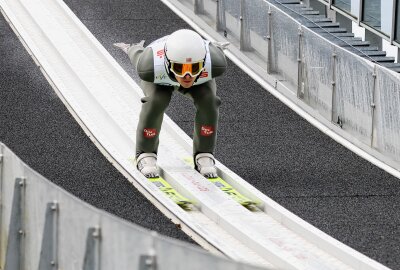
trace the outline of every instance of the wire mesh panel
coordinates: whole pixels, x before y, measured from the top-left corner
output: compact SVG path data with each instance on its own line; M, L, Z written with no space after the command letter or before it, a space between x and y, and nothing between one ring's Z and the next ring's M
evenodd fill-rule
M233 35L234 38L238 40L240 39L240 20L241 12L240 10L241 0L222 0L224 1L225 11L226 27L228 31L228 35Z
M297 91L298 79L298 62L297 60L299 56L299 24L290 17L278 9L271 5L271 17L270 21L271 25L271 51L270 55L271 59L269 59L270 63L270 69L271 73L278 75L279 79L286 81L291 84L290 88L295 92Z
M400 161L400 75L390 71L380 66L376 66L376 73L377 77L376 86L376 138L377 136L376 147L381 151L398 161Z
M217 5L219 3L215 0L201 0L203 1L203 5L204 9L203 11L205 16L206 15L210 18L212 22L216 23L217 15ZM184 0L182 1L186 1L188 0Z
M327 41L320 38L317 34L306 28L304 28L302 50L303 73L304 75L303 79L304 85L302 86L303 92L300 96L305 102L317 111L328 120L332 120L332 101L333 93L332 89L333 70L332 72L333 64L333 45Z
M269 6L267 2L263 0L254 0L252 1L245 1L243 2L245 6L244 11L244 17L247 21L247 30L249 34L249 38L248 45L251 50L256 50L258 53L257 57L262 59L265 63L267 61L268 49L268 40L267 38L269 34L268 31L269 28L268 23L268 14Z
M244 1L246 13L246 14L243 15L248 18L249 26L250 29L260 36L266 38L268 30L268 4L266 1L262 0L253 0L251 1Z
M336 87L335 87L333 111L334 111L333 120L337 122L342 128L363 142L369 145L371 144L372 126L372 109L374 86L374 72L372 63L368 62L362 58L356 57L352 54L340 48L337 48L335 66Z

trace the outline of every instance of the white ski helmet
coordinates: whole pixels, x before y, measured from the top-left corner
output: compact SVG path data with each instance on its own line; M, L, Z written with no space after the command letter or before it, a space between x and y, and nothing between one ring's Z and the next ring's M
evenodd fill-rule
M168 36L165 46L165 53L168 60L173 62L180 63L193 63L205 60L206 52L205 42L199 34L191 30L186 29L182 29L175 32Z

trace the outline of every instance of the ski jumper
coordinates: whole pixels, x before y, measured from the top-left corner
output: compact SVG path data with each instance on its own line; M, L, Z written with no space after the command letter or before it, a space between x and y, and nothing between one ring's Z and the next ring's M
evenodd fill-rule
M193 152L194 156L199 153L213 153L215 148L217 133L220 99L216 94L216 88L215 77L222 75L226 68L227 64L223 51L209 42L205 40L207 55L206 53L205 69L197 78L192 87L188 88L183 88L176 80L172 73L166 70L164 62L165 61L164 48L167 36L155 41L145 48L140 45L134 45L129 48L128 55L140 78L142 79L141 84L145 97L141 99L142 105L136 135L136 157L143 153L157 153L159 142L159 134L163 119L164 113L169 104L172 94L175 90L192 99L196 108L195 122L193 144Z

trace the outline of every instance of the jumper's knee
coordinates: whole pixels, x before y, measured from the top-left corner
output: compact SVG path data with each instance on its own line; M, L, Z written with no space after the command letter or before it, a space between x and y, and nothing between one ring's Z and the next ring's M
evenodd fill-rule
M151 111L155 113L158 112L162 113L165 111L169 104L171 99L171 95L169 93L161 94L157 93L157 95L155 95L144 97L141 100L144 106L148 107L146 108L151 108Z

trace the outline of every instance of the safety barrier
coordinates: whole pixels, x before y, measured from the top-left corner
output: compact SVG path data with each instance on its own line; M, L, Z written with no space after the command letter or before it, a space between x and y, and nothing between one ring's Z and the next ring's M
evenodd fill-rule
M1 190L0 237L0 268L5 270L18 269L38 269L42 270L59 269L80 269L84 270L107 269L136 269L140 270L153 269L219 269L223 270L227 269L260 270L261 268L233 261L223 257L214 255L196 246L163 236L125 221L93 207L74 197L52 183L31 169L4 145L0 143L0 184Z
M275 88L279 90L279 83L290 92L284 94L295 103L309 112L314 118L327 120L329 129L337 130L340 135L366 152L397 170L397 177L400 169L400 104L399 95L400 79L399 74L367 60L369 58L360 50L347 44L345 40L330 34L297 12L300 8L293 5L283 6L280 0L271 1L259 0L246 1L242 0L179 0L178 2L189 8L194 4L194 11L200 19L206 17L205 21L235 46L259 68L273 78L263 77L267 82L275 84ZM348 51L339 45L351 48ZM288 15L289 10L296 19ZM314 32L306 26L312 26Z

